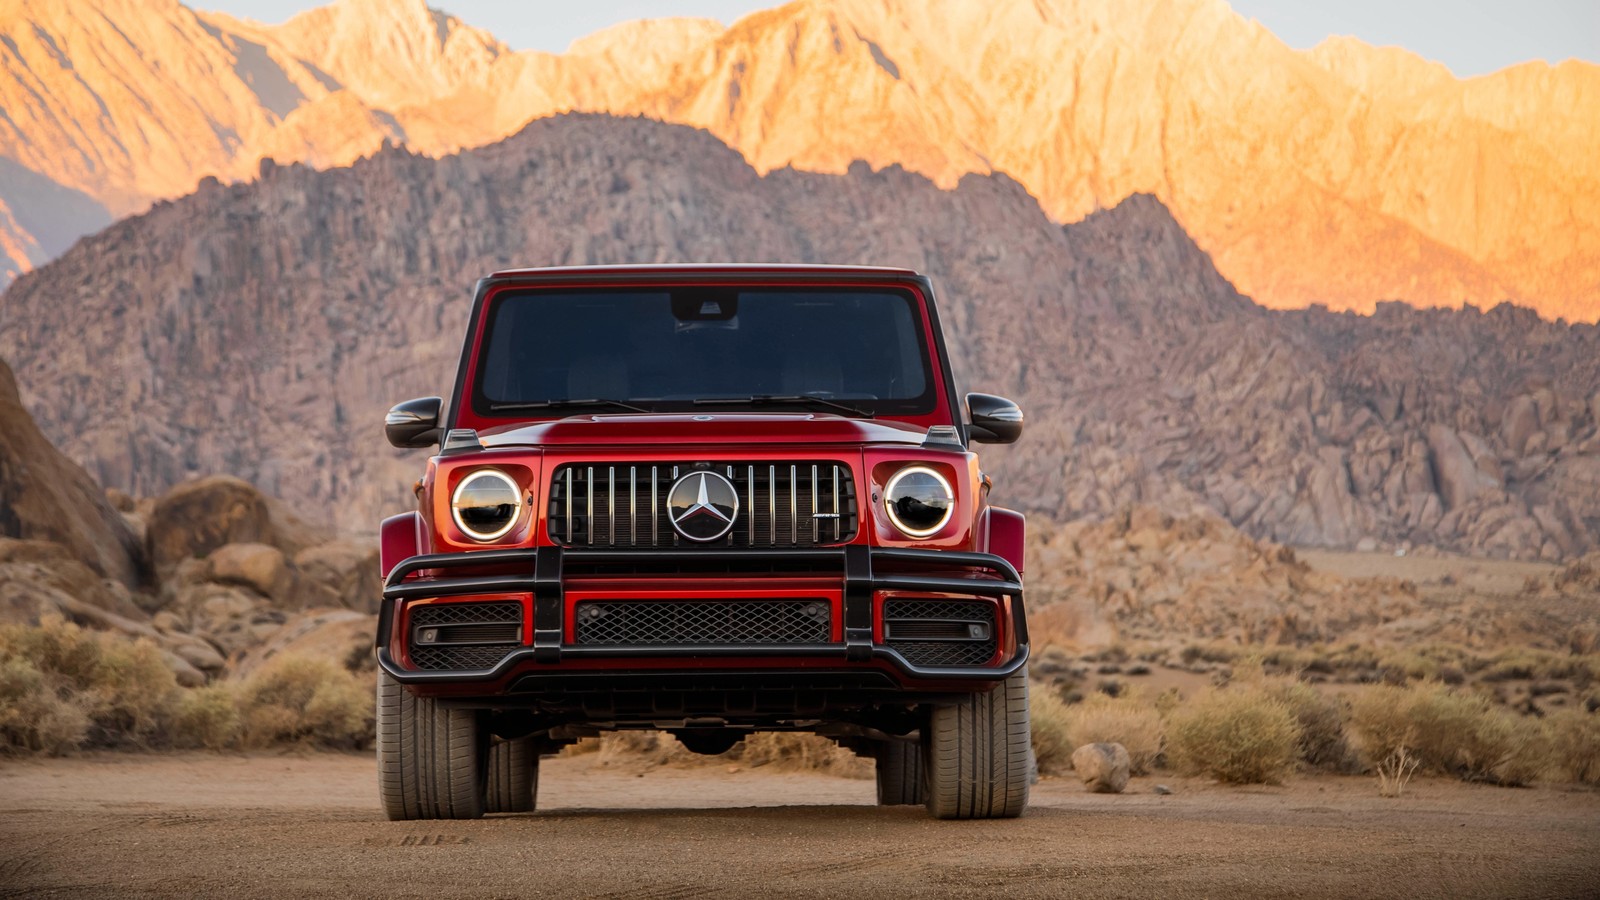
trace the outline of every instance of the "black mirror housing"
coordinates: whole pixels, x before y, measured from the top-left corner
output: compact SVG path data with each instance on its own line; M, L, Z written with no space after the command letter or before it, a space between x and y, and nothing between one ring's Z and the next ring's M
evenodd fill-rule
M1002 397L980 393L969 393L966 398L970 423L969 436L971 440L979 443L1008 444L1017 441L1022 434L1024 423L1023 413L1013 401Z
M396 405L386 414L385 431L388 441L397 448L420 448L433 446L438 443L441 433L440 423L443 407L443 399L435 396L409 400Z

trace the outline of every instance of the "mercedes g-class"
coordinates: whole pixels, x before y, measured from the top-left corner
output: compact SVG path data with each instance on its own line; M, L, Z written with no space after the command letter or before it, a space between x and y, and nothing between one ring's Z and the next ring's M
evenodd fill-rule
M384 589L376 642L380 800L391 819L464 818L534 809L541 756L580 739L619 729L663 729L695 753L724 753L755 730L814 732L875 760L880 804L924 804L938 818L1013 817L1024 809L1029 788L1028 639L1023 606L1023 516L989 504L990 482L969 444L1016 441L1024 419L1013 402L977 392L958 398L929 279L908 270L864 267L699 265L529 269L499 272L478 282L453 393L395 405L386 418L387 439L398 448L438 447L415 491L418 509L385 519L380 528Z

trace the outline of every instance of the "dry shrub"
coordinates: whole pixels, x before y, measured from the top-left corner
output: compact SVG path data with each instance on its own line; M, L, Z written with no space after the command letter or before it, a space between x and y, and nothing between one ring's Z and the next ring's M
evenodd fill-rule
M1227 783L1278 783L1296 765L1300 728L1290 707L1261 689L1236 687L1206 691L1173 715L1167 725L1168 757L1179 769L1210 776Z
M1163 721L1155 706L1136 694L1118 698L1098 693L1066 708L1065 732L1067 757L1078 747L1095 742L1121 743L1130 755L1130 772L1136 775L1148 774L1163 751Z
M725 753L711 756L695 754L666 732L629 730L607 733L596 739L586 739L566 749L565 756L597 752L600 764L692 765L698 763L741 763L751 768L771 766L775 770L816 772L849 777L872 777L873 763L856 755L826 738L812 734L788 732L758 732L750 735Z
M277 743L297 743L333 749L358 749L371 743L375 720L373 695L368 683L332 661L302 656L278 656L247 679L238 689L237 698L243 744L256 747Z
M60 697L49 685L48 680L30 661L22 659L0 659L0 749L15 752L41 752L57 756L77 748L85 739L90 723L89 716L81 703Z
M1054 774L1070 770L1072 753L1077 748L1070 735L1070 707L1048 686L1036 683L1030 687L1029 697L1032 743L1038 767L1041 773Z
M1260 690L1289 709L1298 726L1297 757L1308 768L1347 773L1359 770L1359 764L1346 738L1343 712L1337 700L1324 695L1308 684L1287 678L1266 678L1260 685Z
M174 744L185 747L198 747L218 751L234 746L240 735L241 723L237 700L232 687L218 684L185 691L174 714L171 729Z
M597 739L599 759L603 765L615 762L643 762L655 765L684 761L694 758L695 754L685 748L674 738L665 732L629 730L605 733Z
M6 746L12 749L59 754L84 746L148 745L163 741L165 726L181 692L159 649L150 642L86 631L55 616L35 627L16 625L0 627L1 694L5 702L0 720Z
M1472 780L1507 785L1524 785L1539 775L1549 759L1542 728L1536 720L1524 719L1496 706L1486 697L1431 682L1404 687L1382 686L1367 689L1352 702L1351 725L1360 738L1367 760L1375 764L1405 747L1417 756L1423 769Z
M750 736L727 753L716 758L734 759L751 767L769 766L781 770L806 771L855 778L873 777L874 762L857 756L829 739L813 734L785 732L759 732Z
M1560 710L1547 718L1552 765L1570 781L1592 785L1600 785L1600 714L1577 708Z

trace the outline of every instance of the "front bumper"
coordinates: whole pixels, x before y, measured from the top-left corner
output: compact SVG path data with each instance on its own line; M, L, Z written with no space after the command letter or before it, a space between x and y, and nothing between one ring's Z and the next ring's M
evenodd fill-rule
M853 545L840 548L781 551L603 551L543 547L415 556L397 565L385 583L377 636L377 660L382 669L402 684L444 686L505 685L522 673L559 670L563 662L609 661L624 669L628 660L651 660L658 666L676 660L701 668L723 664L732 671L753 660L783 660L805 665L808 670L849 671L884 665L911 681L981 685L1003 679L1026 665L1029 649L1021 577L1006 559L985 553L882 548ZM837 578L842 586L842 642L821 644L588 646L567 643L564 596L572 572L621 573L632 578L683 580L701 574L722 576L745 573L757 579L798 568L807 576ZM397 605L406 599L526 593L532 597L531 641L506 655L490 668L471 670L420 670L403 667L393 653ZM911 592L990 598L998 602L1008 635L997 663L981 666L917 666L891 646L874 640L874 598L881 592ZM451 575L467 568L472 574Z

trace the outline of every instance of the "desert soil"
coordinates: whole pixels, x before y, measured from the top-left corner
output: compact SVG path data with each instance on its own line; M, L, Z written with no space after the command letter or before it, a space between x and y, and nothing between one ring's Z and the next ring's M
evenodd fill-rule
M374 765L368 757L339 755L225 756L109 756L0 763L0 894L73 896L470 897L939 896L1408 897L1595 896L1600 890L1600 792L1550 786L1513 790L1438 780L1417 780L1402 799L1382 799L1366 778L1305 777L1280 787L1234 788L1162 777L1175 793L1158 796L1153 779L1136 779L1125 796L1093 795L1069 779L1047 779L1035 788L1033 805L1021 820L961 823L932 821L919 809L874 807L872 782L819 775L703 767L649 768L585 756L544 761L540 813L464 822L387 823L374 804Z

